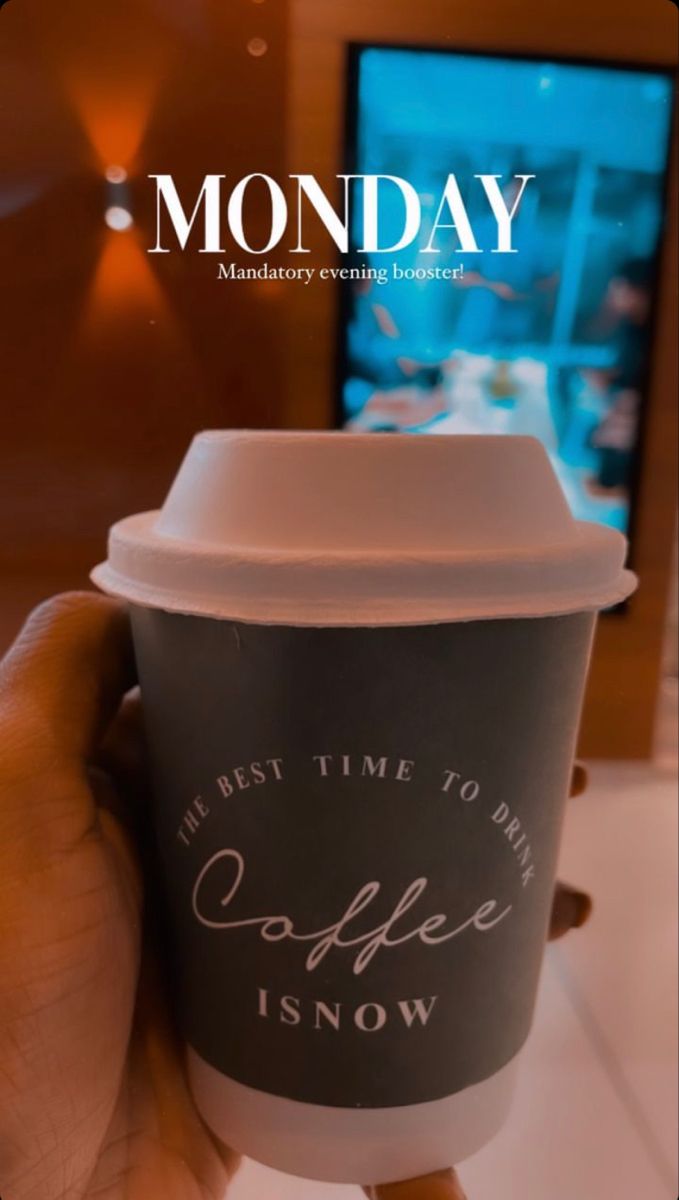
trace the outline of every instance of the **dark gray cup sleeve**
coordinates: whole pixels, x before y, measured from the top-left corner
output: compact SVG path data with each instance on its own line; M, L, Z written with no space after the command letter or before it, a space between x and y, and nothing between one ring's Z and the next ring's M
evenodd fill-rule
M297 628L242 624L134 608L133 625L154 774L156 831L172 938L173 976L184 1035L201 1056L225 1075L264 1092L332 1107L386 1107L436 1100L490 1077L515 1056L529 1033L553 890L556 859L594 619L591 614L394 628Z

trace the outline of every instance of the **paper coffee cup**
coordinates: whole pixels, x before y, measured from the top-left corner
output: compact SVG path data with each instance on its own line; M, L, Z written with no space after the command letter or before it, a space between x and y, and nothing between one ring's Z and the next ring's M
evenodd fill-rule
M552 898L558 844L596 612L627 597L635 581L624 568L625 540L613 530L573 520L542 446L529 438L215 432L196 437L161 511L126 519L111 530L108 561L92 573L101 588L129 600L155 778L157 834L174 939L179 1010L188 1045L188 1069L197 1106L216 1135L236 1149L279 1169L321 1180L365 1184L426 1173L473 1154L498 1130L508 1111L518 1056L529 1032Z

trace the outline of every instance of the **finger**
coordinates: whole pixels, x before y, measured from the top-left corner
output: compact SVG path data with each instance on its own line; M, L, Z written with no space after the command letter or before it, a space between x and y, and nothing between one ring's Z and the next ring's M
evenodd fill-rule
M213 1136L199 1115L189 1089L185 1067L185 1045L180 1033L176 1016L169 1008L167 982L154 952L144 956L138 991L137 1005L131 1050L133 1059L139 1053L143 1066L139 1073L143 1074L154 1100L151 1106L159 1126L159 1139L162 1145L176 1149L182 1160L188 1164L197 1178L204 1179L208 1186L208 1195L221 1196L240 1165L240 1155Z
M162 980L157 974L153 957L148 955L142 964L134 1026L128 1049L127 1085L123 1087L106 1135L104 1148L88 1186L87 1195L101 1197L121 1196L157 1200L200 1195L215 1198L224 1196L241 1160L235 1152L215 1142L198 1113L189 1091L183 1064L184 1048L166 1008L166 995Z
M129 816L128 807L114 783L106 773L96 768L89 768L88 773L89 787L97 807L96 814L92 814L92 822L96 821L97 828L114 854L127 885L133 911L139 916L144 908L145 877L140 855L139 836L134 823Z
M103 736L93 760L93 765L107 772L124 793L135 801L148 795L148 759L141 701L139 689L135 688L125 696L121 705Z
M584 793L588 785L588 774L587 770L583 764L579 762L575 762L573 767L569 795L575 797Z
M446 1170L417 1179L384 1185L380 1185L364 1189L369 1200L467 1200L456 1173L452 1170Z
M139 689L135 688L126 695L111 724L107 729L95 756L88 765L88 778L99 812L99 821L107 830L111 827L103 821L106 814L112 815L134 848L135 858L140 861L149 879L153 874L153 846L150 803L151 787L147 762L147 753Z
M549 939L556 940L564 935L573 928L580 928L586 923L591 914L593 906L591 898L588 894L562 883L557 883L554 895L550 922Z
M33 612L0 666L0 712L4 731L9 726L22 747L29 743L32 754L47 753L61 761L82 759L92 752L100 735L109 723L124 694L135 682L134 660L129 624L123 605L95 593L70 593L52 598Z

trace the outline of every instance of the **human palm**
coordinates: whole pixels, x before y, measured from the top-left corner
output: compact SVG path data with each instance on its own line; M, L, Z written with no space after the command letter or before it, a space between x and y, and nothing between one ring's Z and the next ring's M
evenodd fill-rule
M77 595L59 598L35 613L0 669L0 1085L0 1192L6 1200L219 1200L236 1162L231 1152L217 1147L197 1115L186 1088L179 1051L164 1000L158 969L143 944L141 871L129 831L138 797L129 709L120 709L121 698L134 681L127 620L117 606L102 597Z

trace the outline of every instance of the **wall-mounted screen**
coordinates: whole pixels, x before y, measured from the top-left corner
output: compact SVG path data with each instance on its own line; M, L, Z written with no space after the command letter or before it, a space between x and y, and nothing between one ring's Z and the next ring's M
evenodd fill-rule
M339 394L340 424L351 429L432 433L518 433L535 435L545 443L575 516L630 530L652 329L658 248L662 232L673 84L663 71L392 47L365 46L351 48L346 170L357 175L386 175L410 182L420 205L420 234L395 253L362 252L364 230L355 218L351 232L353 278L343 284ZM513 253L495 253L498 223L477 176L497 175L508 213L520 186L515 177L530 174L511 224ZM442 187L452 173L480 254L461 250L460 231L451 220L436 231L435 254L427 251L427 236L441 216ZM380 192L379 235L383 245L394 244L403 228L404 198L398 186L385 181ZM432 262L440 268L455 268L431 278Z

